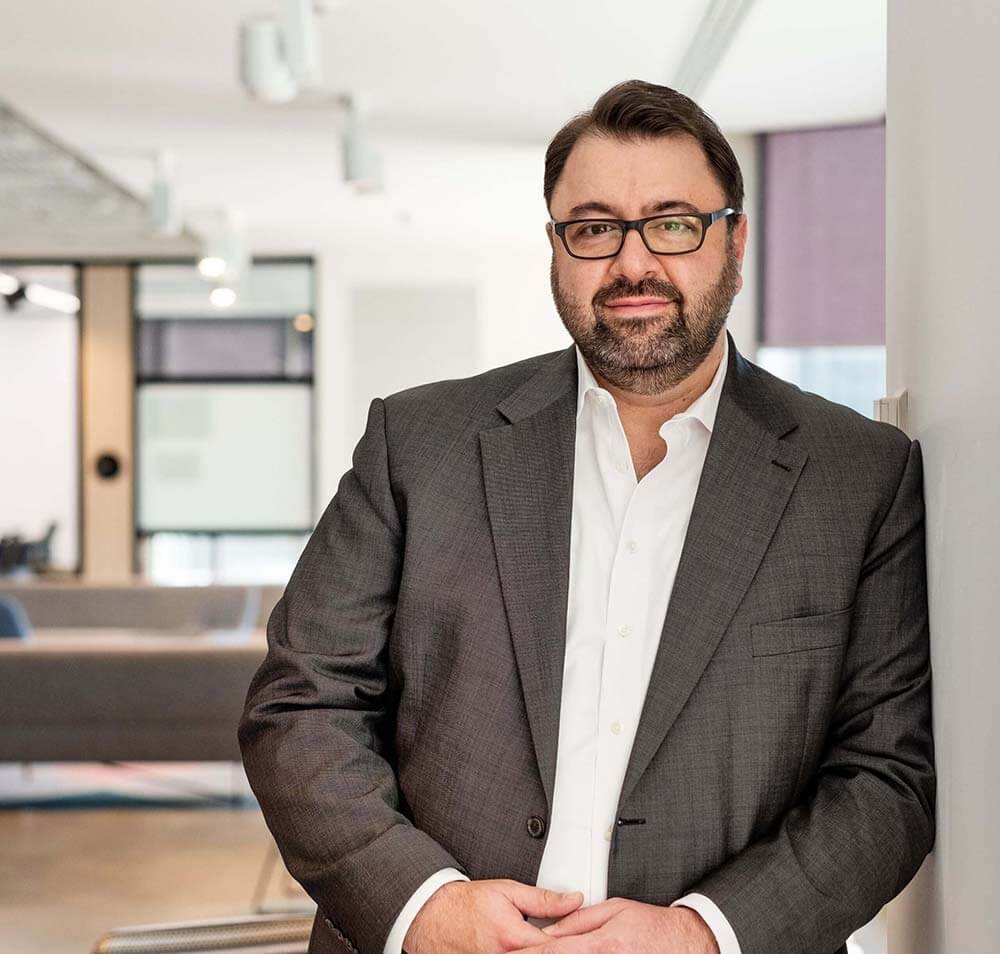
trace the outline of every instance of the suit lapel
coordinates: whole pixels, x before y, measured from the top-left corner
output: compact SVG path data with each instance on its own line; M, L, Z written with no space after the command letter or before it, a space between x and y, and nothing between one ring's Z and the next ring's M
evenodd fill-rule
M807 458L807 453L779 439L796 426L781 404L768 396L762 375L738 353L730 337L730 361L655 660L622 789L619 806L625 802L679 714L709 662L759 566Z
M576 360L573 346L560 353L497 408L511 423L479 433L486 497L500 580L538 766L548 803L552 803L565 645L576 421Z
M780 439L797 426L758 373L738 352L730 336L730 359L716 418L621 795L623 805L677 717L710 660L760 564L808 455ZM556 356L496 408L510 422L479 433L486 498L500 580L538 766L548 803L552 804L565 646L577 401L575 348L571 346Z

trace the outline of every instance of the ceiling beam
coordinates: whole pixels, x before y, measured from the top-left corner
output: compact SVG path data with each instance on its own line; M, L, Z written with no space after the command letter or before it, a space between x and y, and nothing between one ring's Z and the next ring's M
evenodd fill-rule
M738 32L745 16L757 0L710 0L703 17L673 77L673 87L696 99L701 94L718 67L731 42Z

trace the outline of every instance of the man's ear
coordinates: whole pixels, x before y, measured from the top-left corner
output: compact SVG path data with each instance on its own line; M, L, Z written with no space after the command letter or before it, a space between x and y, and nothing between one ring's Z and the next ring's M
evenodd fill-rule
M555 240L554 231L551 222L546 222L545 227L546 235L549 241L550 247L553 252L555 252Z
M742 269L744 261L748 236L747 216L743 212L739 218L731 233L727 238L727 242L736 258L738 270L736 281L736 292L742 291L744 283Z
M748 218L745 212L740 215L732 234L733 247L740 265L742 267L748 239Z

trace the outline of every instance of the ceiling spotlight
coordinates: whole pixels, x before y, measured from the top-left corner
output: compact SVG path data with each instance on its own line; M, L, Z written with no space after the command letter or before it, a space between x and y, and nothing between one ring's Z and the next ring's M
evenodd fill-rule
M232 289L224 286L220 286L211 291L209 297L211 303L215 308L223 309L231 307L236 302L236 292Z
M176 191L174 183L174 160L171 152L161 151L156 154L154 179L152 185L149 202L150 214L155 232L159 235L173 237L180 233L182 224L176 197Z
M26 286L19 285L11 292L2 294L8 310L15 310L22 302L26 300Z
M280 0L278 16L274 17L256 17L243 21L240 28L240 66L241 80L252 96L266 102L279 104L293 101L303 90L317 87L321 79L320 49L316 22L317 6L315 0Z
M372 193L382 190L382 176L381 157L372 147L361 125L359 108L351 98L344 98L344 126L341 143L344 181L362 193Z
M24 289L24 297L34 305L67 314L77 314L80 309L80 300L77 296L36 283L28 283Z
M223 284L231 287L237 284L249 265L249 258L244 241L242 218L236 209L227 208L213 211L198 223L198 230L204 238L198 268L200 275L209 280L221 280Z
M289 67L299 86L308 88L317 86L322 80L319 41L316 17L317 10L315 0L281 0L279 16L280 20L284 54Z
M253 97L269 103L289 103L298 95L299 87L285 56L280 26L273 18L257 17L241 23L240 49L241 81Z
M221 277L226 272L226 264L225 260L217 256L205 256L200 259L197 266L200 274L207 279L213 279Z

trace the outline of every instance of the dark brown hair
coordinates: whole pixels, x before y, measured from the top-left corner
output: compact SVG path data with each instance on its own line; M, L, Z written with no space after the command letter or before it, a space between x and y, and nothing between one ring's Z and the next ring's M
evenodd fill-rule
M573 146L586 134L608 135L626 142L655 137L688 134L698 141L726 197L727 205L742 213L744 188L741 170L731 147L713 120L689 97L671 88L638 80L629 80L616 85L601 95L590 110L574 117L555 134L546 151L544 175L544 196L547 208ZM726 219L731 230L735 225L736 215Z

